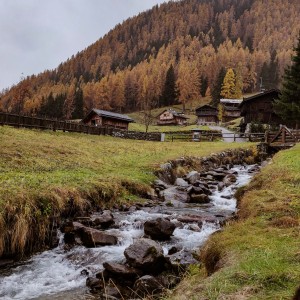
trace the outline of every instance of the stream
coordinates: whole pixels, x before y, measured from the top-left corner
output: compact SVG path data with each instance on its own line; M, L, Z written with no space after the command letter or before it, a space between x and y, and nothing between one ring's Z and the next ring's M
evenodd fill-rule
M211 202L207 204L198 204L186 203L181 207L170 207L163 202L153 207L143 207L139 210L128 212L112 211L116 224L106 231L118 237L118 244L114 246L107 246L95 248L86 248L82 246L76 246L67 251L63 241L63 234L59 233L60 242L57 248L34 255L28 260L20 263L12 268L0 271L0 298L4 300L15 299L37 299L41 300L56 299L70 300L75 299L97 299L89 291L86 286L87 273L91 276L103 269L103 263L107 261L120 262L125 262L124 251L136 239L144 236L143 225L145 221L162 217L166 217L176 224L176 228L170 240L165 242L160 242L166 256L171 248L175 246L180 250L173 256L178 259L193 263L192 252L198 250L212 233L221 229L221 221L232 216L236 211L236 200L233 196L236 189L249 183L254 173L249 172L253 166L235 166L230 170L237 173L237 181L221 191L214 190L210 196ZM196 223L182 221L184 215L205 216L208 221L204 221L201 226ZM181 217L181 223L177 220Z

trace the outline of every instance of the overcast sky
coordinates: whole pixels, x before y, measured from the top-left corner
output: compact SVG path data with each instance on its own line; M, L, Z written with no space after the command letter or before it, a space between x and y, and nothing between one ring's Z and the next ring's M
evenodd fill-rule
M46 69L53 69L72 55L82 50L94 42L101 37L116 25L124 20L152 7L153 5L168 2L165 0L0 0L1 7L0 12L0 90L18 82L22 76L26 76L39 73Z

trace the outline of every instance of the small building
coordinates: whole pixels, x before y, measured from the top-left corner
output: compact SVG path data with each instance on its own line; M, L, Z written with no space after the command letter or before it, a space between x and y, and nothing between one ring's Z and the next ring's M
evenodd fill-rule
M227 123L225 122L229 122L240 117L240 109L239 105L241 104L242 100L243 99L220 99L220 104L222 105L223 109L222 122Z
M126 115L97 109L96 110L95 108L91 110L81 122L85 124L97 126L103 126L117 128L121 129L128 130L128 127L129 123L134 122L134 120Z
M187 125L187 121L188 117L184 116L184 114L176 111L172 109L168 109L166 110L165 110L156 117L158 118L157 125Z
M245 119L243 120L244 125L251 123L257 123L275 125L284 124L283 120L277 115L275 113L273 107L274 100L279 98L279 90L273 89L267 91L261 92L253 96L244 98L240 105L241 112L241 116Z
M196 111L196 116L198 117L197 122L198 125L210 125L218 123L218 109L212 106L208 105L204 105L197 108L196 107L195 113Z

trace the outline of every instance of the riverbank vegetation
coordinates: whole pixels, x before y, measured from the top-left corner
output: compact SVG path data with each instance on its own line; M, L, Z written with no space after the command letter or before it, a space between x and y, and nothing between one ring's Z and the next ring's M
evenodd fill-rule
M300 146L299 143L296 147L276 154L272 163L264 168L261 173L257 175L250 185L238 191L239 206L238 221L231 221L224 230L212 236L200 254L202 261L200 268L194 268L190 274L180 285L170 299L207 299L211 300L224 299L291 299L299 285L300 271L300 238L299 234L300 202Z
M117 202L126 202L136 200L137 195L145 196L149 190L150 184L155 178L153 172L160 164L172 159L184 156L203 156L229 148L245 147L250 144L231 143L194 143L190 142L174 143L167 143L125 140L104 136L92 136L83 134L17 129L5 127L0 127L0 221L1 228L0 235L0 254L7 254L23 253L25 249L30 252L41 248L47 237L47 229L51 222L53 216L60 216L68 208L74 210L85 210L92 206L112 205Z

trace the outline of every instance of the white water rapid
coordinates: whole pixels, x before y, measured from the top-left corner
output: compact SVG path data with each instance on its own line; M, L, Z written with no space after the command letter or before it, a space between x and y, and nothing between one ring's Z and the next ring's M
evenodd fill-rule
M180 216L189 214L198 215L222 215L226 217L230 216L236 211L236 201L233 196L236 189L247 184L253 175L248 172L251 166L236 166L232 170L238 173L236 182L222 191L214 191L210 197L213 201L208 205L195 205L189 204L183 208L174 208L163 205L151 208L146 208L132 212L113 212L117 226L107 231L117 236L119 241L118 245L95 248L75 247L68 251L64 250L63 237L59 237L61 241L57 248L35 255L29 260L13 268L0 272L0 299L5 300L20 299L18 300L33 299L47 300L52 299L94 299L85 287L86 275L80 272L87 270L91 276L102 269L102 264L107 261L124 262L124 251L135 239L143 236L143 225L146 220L155 219L159 217L167 217L176 224ZM170 241L161 243L166 255L171 247L175 246L180 249L179 255L199 248L211 234L220 229L219 222L203 222L201 229L198 224L184 223L176 229Z

